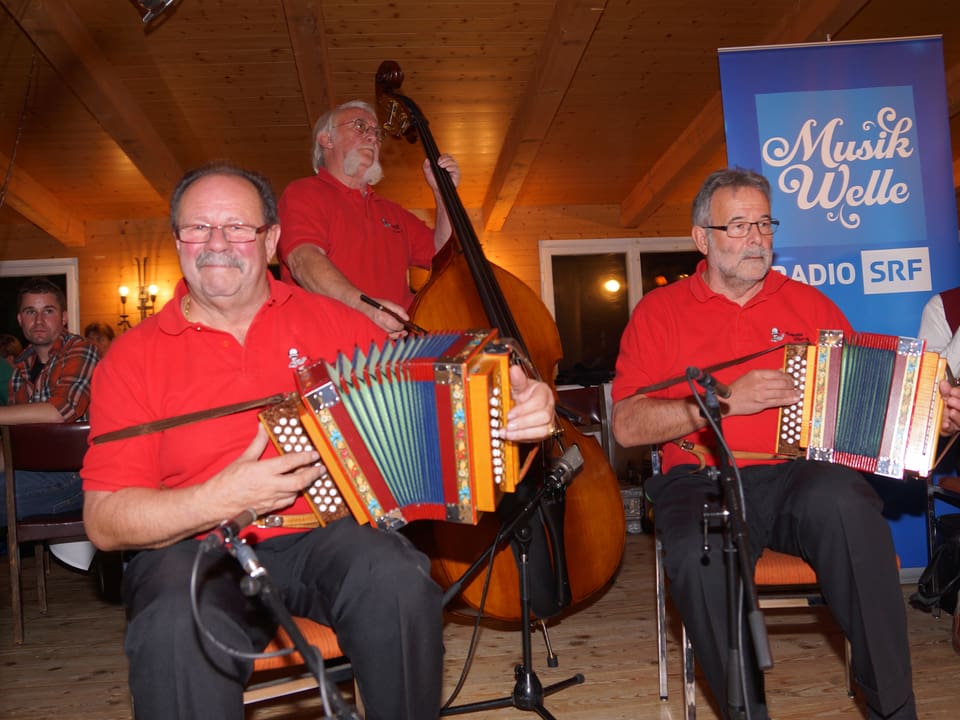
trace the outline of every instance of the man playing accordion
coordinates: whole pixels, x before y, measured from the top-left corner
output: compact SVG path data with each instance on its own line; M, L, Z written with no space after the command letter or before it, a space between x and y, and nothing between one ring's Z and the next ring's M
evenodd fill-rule
M720 400L723 433L741 474L751 568L764 547L802 557L813 567L836 620L851 643L853 671L865 697L871 718L916 718L904 605L894 547L878 496L861 474L841 465L803 459L786 461L772 457L780 407L796 403L801 397L793 379L782 371L783 353L760 353L785 341L815 343L819 328L851 330L842 312L818 290L771 271L772 241L778 222L771 216L769 183L751 170L727 169L709 175L694 201L692 238L703 256L693 275L647 294L635 309L622 339L613 388L613 432L623 446L663 444L663 473L648 482L673 600L692 639L696 657L720 708L728 709L728 621L725 567L719 528L712 528L708 551L704 549L703 506L718 507L721 487L709 467L719 464L715 438L685 382L654 391L647 389L692 367L705 368L736 358L754 356L749 361L716 372L716 380L728 386L729 396ZM768 718L756 662L747 662L742 695L753 720ZM749 639L740 642L746 658L753 659Z
M266 268L280 236L275 198L265 178L221 163L189 172L179 183L171 200L171 222L183 277L170 304L117 339L93 380L90 447L82 473L85 495L84 519L90 539L103 550L139 550L126 569L123 592L128 622L125 647L130 662L129 681L138 720L188 718L242 718L242 694L253 660L232 658L215 647L195 627L190 604L190 576L200 540L221 522L252 508L258 516L301 517L310 513L301 492L325 472L313 450L277 455L254 409L97 445L98 435L295 389L293 369L304 358L322 359L385 335L365 317L335 301L274 280ZM368 719L431 718L439 715L441 679L441 591L430 578L428 559L400 534L373 529L347 517L311 530L283 523L254 525L244 532L292 613L332 626L355 671ZM201 558L199 614L221 643L249 653L265 647L275 627L260 607L239 592L239 565L227 555L206 554ZM546 438L554 416L551 388L510 369L514 405L501 436L512 442Z

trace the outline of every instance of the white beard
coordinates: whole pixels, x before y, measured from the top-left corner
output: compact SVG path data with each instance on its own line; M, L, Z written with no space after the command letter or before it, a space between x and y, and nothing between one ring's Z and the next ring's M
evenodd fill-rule
M346 175L350 177L356 177L363 159L360 148L350 151L344 159L343 168ZM366 185L373 186L382 180L384 175L383 169L378 156L371 165L364 171L363 175L360 179Z

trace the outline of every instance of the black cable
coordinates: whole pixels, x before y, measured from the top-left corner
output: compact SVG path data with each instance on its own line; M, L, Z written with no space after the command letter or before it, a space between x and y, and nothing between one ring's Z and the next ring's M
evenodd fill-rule
M212 644L227 654L235 657L252 660L265 659L290 655L295 652L295 648L288 648L267 653L258 652L254 653L241 650L228 646L215 637L212 632L203 622L199 612L197 586L199 571L200 558L204 555L206 548L200 542L196 553L191 573L190 584L190 597L192 614L197 627Z
M191 609L195 624L200 632L216 647L230 656L251 660L266 659L291 655L296 652L296 647L287 648L267 653L259 652L252 653L228 646L213 635L203 622L199 612L197 586L199 572L200 558L211 548L201 541L198 545L191 572L190 583L190 593ZM311 646L321 678L317 681L325 715L329 717L335 717L328 695L326 684L323 680L325 673L324 658L316 647ZM309 666L304 657L304 662Z
M456 686L442 706L441 710L447 709L458 696L464 686L479 643L479 636L480 622L483 617L483 612L492 576L494 557L504 535L504 526L501 526L488 552L489 558L480 599L474 621L471 637L463 667Z
M18 148L20 143L24 124L24 120L26 116L33 83L34 73L37 60L37 53L35 49L32 56L30 69L27 80L27 85L23 104L19 118L16 136L12 150L10 159L0 191L0 209L4 205L6 195L14 166Z

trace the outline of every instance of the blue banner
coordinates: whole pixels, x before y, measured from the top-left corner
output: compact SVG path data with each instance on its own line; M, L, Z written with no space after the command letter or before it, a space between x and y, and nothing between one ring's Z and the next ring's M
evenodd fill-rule
M960 284L960 251L941 37L749 48L720 49L719 56L728 163L757 170L771 181L773 215L782 222L774 241L775 268L793 278L818 287L841 307L856 330L915 337L924 303L934 293ZM922 484L905 483L885 497L903 567L923 567L927 562L919 515L922 511Z

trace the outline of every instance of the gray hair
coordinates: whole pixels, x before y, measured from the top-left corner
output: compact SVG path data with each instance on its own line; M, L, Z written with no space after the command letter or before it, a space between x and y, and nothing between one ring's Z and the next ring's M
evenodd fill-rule
M313 169L316 174L325 164L323 153L323 148L318 139L321 133L332 134L337 116L342 110L353 108L360 108L371 114L375 118L377 118L376 110L367 102L360 100L353 100L341 104L323 114L316 122L313 129Z
M213 175L238 177L247 181L258 191L261 201L264 223L272 226L279 223L276 198L269 180L264 176L256 172L244 169L225 161L216 161L188 171L179 181L172 194L170 208L170 219L171 227L176 235L179 210L183 195L190 186L202 178Z
M703 226L712 224L710 214L712 198L716 191L725 188L753 188L762 192L769 204L771 195L770 186L767 179L754 171L738 167L727 168L713 172L704 182L694 200L692 212L692 221L694 226Z

